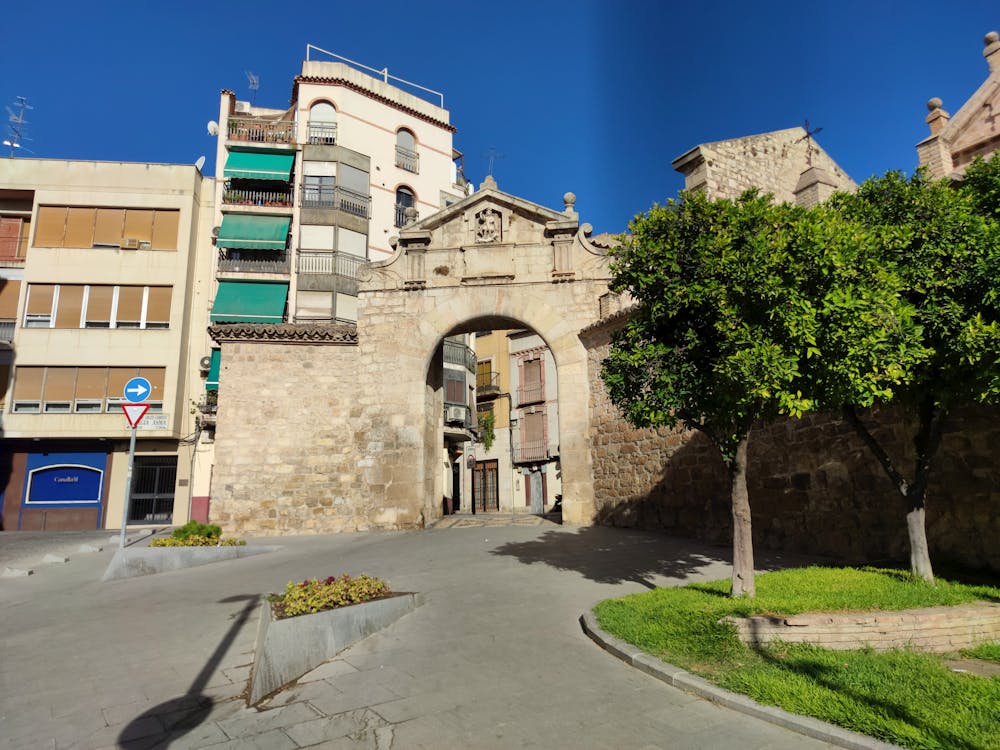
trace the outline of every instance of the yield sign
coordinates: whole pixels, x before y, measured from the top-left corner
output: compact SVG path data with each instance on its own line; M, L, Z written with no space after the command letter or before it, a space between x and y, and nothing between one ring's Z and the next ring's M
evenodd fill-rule
M131 428L135 429L149 408L149 403L130 404L122 404L123 410Z

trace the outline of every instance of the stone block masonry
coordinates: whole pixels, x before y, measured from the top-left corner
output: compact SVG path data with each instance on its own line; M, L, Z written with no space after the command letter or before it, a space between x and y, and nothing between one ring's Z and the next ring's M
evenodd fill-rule
M757 616L746 618L725 617L723 621L734 624L740 639L752 646L778 641L789 643L809 643L833 650L848 650L869 647L877 651L909 647L939 653L953 652L1000 639L1000 604L979 603L952 607L935 607L897 611L862 613L821 613L779 617Z
M831 556L853 562L903 561L909 558L903 501L865 445L845 422L830 415L811 415L800 420L786 419L754 429L750 436L748 478L755 545L768 550ZM591 405L590 436L598 523L618 526L664 530L728 547L732 527L726 471L718 452L702 434L681 429L634 429L609 400L600 375L602 360L607 356L614 319L588 329L582 335L588 354ZM985 407L959 411L948 420L927 493L926 525L932 560L1000 572L1000 410ZM887 410L865 416L898 464L909 471L913 463L911 437L914 427L905 423L897 412Z

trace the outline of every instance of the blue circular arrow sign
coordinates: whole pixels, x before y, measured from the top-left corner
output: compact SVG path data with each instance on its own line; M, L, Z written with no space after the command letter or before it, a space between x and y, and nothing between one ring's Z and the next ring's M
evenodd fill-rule
M132 403L141 403L147 400L151 392L151 385L149 380L143 377L134 377L127 382L124 389L124 396L126 400Z

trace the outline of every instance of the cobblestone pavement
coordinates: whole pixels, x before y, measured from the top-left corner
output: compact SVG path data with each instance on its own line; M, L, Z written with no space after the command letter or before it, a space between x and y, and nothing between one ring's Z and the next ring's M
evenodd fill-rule
M723 551L658 535L603 528L572 529L549 524L460 527L416 532L282 538L277 552L207 566L102 584L99 579L114 550L73 557L66 564L41 568L31 577L0 580L0 687L0 749L194 748L282 750L286 748L547 748L625 748L810 750L829 746L688 695L635 670L598 648L581 632L577 617L599 600L662 585L727 575ZM387 579L396 591L421 591L426 603L384 630L351 647L254 709L243 702L262 594L283 589L286 581L344 573L367 573Z

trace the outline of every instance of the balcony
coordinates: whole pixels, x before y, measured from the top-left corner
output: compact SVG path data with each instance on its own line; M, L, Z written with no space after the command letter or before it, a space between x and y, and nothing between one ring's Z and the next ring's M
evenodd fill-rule
M406 210L413 207L397 203L395 206L395 226L398 228L404 227L407 223ZM414 213L413 220L416 221L419 217L414 208Z
M237 141L266 144L295 144L294 122L286 121L265 120L257 118L246 118L230 117L228 121L228 139Z
M358 270L367 260L358 256L339 252L313 251L303 251L298 251L297 271L301 274L317 274L336 275L356 280L358 276Z
M546 460L549 456L546 442L543 440L536 440L532 441L522 440L513 446L514 455L513 459L515 463L519 463Z
M371 197L356 192L340 186L303 186L301 193L301 207L305 209L315 208L320 209L336 209L366 219L370 218L371 204Z
M6 320L0 320L0 342L9 342L13 341L16 321L14 320L8 319Z
M398 145L395 148L395 165L400 168L413 173L419 173L419 154L415 151L409 149Z
M529 384L518 388L518 404L524 404L538 403L545 400L544 395L544 386L540 383L535 384Z
M471 348L463 344L456 342L444 340L443 351L444 361L448 363L462 365L472 373L476 373L476 354Z
M336 145L337 125L335 122L314 122L310 121L307 125L307 143L311 145Z
M443 415L446 428L469 429L473 428L471 409L465 405L450 404L446 402L444 406Z
M252 274L288 274L290 266L287 251L280 251L233 249L219 251L218 272L234 272Z
M291 207L293 203L293 197L290 189L282 190L265 190L241 188L235 188L227 185L223 193L223 203L230 205L264 206L271 207Z
M477 398L487 398L495 396L500 393L499 376L499 372L486 371L477 373Z
M217 401L217 391L211 391L206 393L206 398L197 405L197 409L199 413L199 418L201 426L205 428L212 428L216 427L218 406Z

